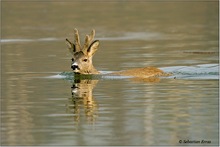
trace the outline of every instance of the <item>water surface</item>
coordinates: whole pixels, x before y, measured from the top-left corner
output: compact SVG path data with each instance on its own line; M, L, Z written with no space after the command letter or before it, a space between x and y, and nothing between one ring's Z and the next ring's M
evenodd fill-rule
M188 143L180 144L180 140L194 140L199 141L206 140L211 142L205 145L219 145L219 129L218 117L219 107L219 76L218 8L218 2L101 2L12 2L4 1L1 5L2 18L1 33L1 91L1 145L85 145L201 145L205 144ZM118 77L104 77L92 79L75 80L70 68L71 58L65 44L65 37L73 39L73 28L78 28L83 37L94 28L96 32L96 38L102 43L93 60L95 66L99 71L106 72L123 70L137 67L152 66L158 67L165 71L175 73L170 77L151 80L145 79Z

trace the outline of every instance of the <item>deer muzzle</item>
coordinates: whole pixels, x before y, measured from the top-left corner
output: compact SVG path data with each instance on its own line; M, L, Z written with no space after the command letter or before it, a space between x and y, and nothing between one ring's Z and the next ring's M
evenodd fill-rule
M78 65L74 63L74 64L71 65L71 69L72 68L74 72L79 72L80 69Z

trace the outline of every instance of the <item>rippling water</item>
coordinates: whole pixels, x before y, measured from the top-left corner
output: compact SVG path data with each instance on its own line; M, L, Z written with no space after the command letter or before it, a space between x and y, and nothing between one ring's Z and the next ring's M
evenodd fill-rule
M173 145L218 145L219 123L219 63L218 18L218 2L98 2L14 2L2 2L1 10L2 14L1 39L2 74L1 115L1 145L61 145ZM96 29L96 38L102 43L93 60L95 67L104 74L109 72L123 70L138 67L153 66L174 74L170 77L151 79L146 79L118 76L106 76L75 78L70 68L71 57L66 48L65 41L66 37L73 39L73 28L78 28L83 38L92 28ZM200 141L199 144L186 142L189 141ZM202 140L207 140L208 144L201 144Z

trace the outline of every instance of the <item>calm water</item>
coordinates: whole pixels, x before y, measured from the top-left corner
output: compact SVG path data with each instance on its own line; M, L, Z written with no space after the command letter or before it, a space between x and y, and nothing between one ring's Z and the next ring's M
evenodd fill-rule
M218 30L218 2L149 2L102 2L5 2L1 2L1 80L1 145L129 145L219 145L219 130L218 116L219 108L219 96L218 57L219 53ZM65 37L73 39L73 28L77 28L83 37L93 29L96 29L96 38L102 42L94 58L94 66L102 72L117 71L136 67L155 66L169 72L174 72L173 76L169 78L156 79L153 83L146 79L140 79L120 77L104 77L91 80L87 79L75 80L72 76L70 67L71 61L71 56L68 52L65 43ZM208 144L186 142L189 141L208 141Z

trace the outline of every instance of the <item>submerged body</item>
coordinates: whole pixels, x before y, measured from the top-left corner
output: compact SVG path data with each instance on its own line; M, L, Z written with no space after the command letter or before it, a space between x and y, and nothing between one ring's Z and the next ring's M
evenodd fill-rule
M100 72L94 68L93 64L92 63L92 58L94 54L97 50L99 46L99 40L97 40L93 41L95 34L95 30L92 30L91 34L90 35L86 35L84 46L82 48L81 46L79 38L79 34L77 29L74 30L75 34L75 41L74 43L66 39L66 42L68 46L70 52L73 56L72 58L72 62L71 69L72 67L74 73L79 74L85 75L94 74L100 74ZM166 73L159 69L155 67L146 67L142 68L138 68L121 71L108 74L110 75L114 75L131 76L135 77L144 78L162 76L166 76L170 75Z
M111 75L115 75L130 76L142 78L154 77L161 76L167 76L168 74L159 69L155 67L145 67L143 68L138 68L126 70L117 72L111 73Z

